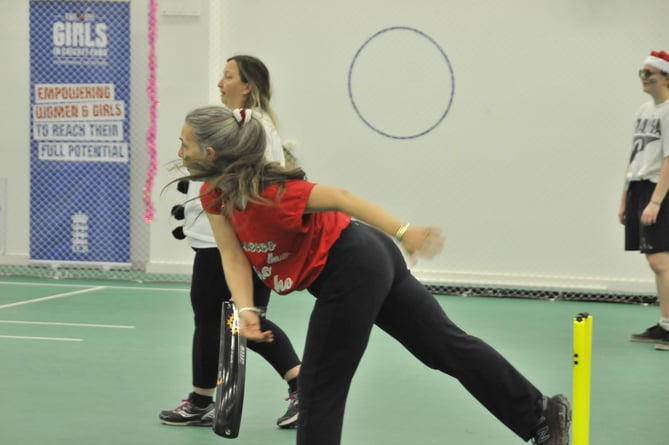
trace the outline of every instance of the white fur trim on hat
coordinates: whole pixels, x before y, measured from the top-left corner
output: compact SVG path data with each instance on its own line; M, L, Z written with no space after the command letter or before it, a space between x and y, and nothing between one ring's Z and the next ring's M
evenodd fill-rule
M653 51L644 61L644 64L647 64L653 66L666 73L669 73L669 54L665 53L664 51L658 52Z

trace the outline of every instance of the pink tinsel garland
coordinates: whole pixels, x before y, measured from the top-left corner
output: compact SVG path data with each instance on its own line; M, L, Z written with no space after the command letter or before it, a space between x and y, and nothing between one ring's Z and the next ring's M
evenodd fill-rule
M151 197L152 189L158 166L157 155L156 137L157 133L157 110L158 106L157 93L156 66L156 45L157 11L158 7L157 0L149 0L148 38L149 44L149 78L147 88L147 93L150 103L149 114L150 118L146 136L146 143L149 156L149 163L143 196L145 206L144 219L148 225L153 221L155 211Z

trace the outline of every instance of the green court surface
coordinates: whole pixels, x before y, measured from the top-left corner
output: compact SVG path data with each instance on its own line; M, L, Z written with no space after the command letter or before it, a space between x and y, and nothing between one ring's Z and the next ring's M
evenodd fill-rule
M0 443L10 445L108 445L131 444L190 445L231 443L237 445L279 445L295 443L295 430L277 430L274 420L286 409L286 387L269 365L253 354L249 354L242 430L237 440L218 437L207 427L167 427L158 422L158 411L176 406L190 392L190 354L192 331L192 314L186 285L16 279L6 278L0 281L0 408ZM572 398L573 317L583 311L593 315L593 327L590 444L601 445L661 444L668 442L663 411L669 404L669 352L654 351L653 345L628 342L629 334L646 328L657 321L658 306L450 296L437 296L449 316L466 331L487 341L509 359L526 377L547 394L562 392ZM458 445L508 445L524 443L487 412L454 379L423 366L390 337L376 329L354 380L348 400L342 444L351 445L449 444ZM268 316L288 332L297 350L301 351L313 298L304 292L272 297Z

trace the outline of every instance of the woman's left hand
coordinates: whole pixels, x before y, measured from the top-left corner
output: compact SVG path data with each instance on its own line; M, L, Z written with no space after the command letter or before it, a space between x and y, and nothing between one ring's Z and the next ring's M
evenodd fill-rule
M246 311L240 314L239 313L240 334L249 340L260 342L273 342L274 339L272 331L261 331L260 318L258 314L252 311Z
M432 258L443 250L445 241L440 229L431 227L409 226L402 238L401 244L404 248L412 257L417 256L425 258Z

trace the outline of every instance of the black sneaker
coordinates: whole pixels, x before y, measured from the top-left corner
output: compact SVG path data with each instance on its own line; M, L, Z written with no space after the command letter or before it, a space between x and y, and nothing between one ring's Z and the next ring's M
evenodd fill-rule
M299 412L299 404L296 392L291 392L286 400L290 401L286 413L277 419L277 425L279 428L286 429L293 428L297 427L297 424Z
M188 400L183 400L183 403L172 410L161 411L159 415L160 422L167 425L184 426L206 426L210 427L213 425L214 415L214 402L210 403L207 407L203 408L198 407Z
M647 329L642 333L638 334L632 334L629 341L638 342L654 343L663 337L668 331L661 327L659 323Z
M569 445L569 434L571 418L571 411L569 401L564 395L559 394L549 398L544 397L542 401L543 407L543 411L541 419L532 439L532 444L537 445Z
M665 331L663 336L660 338L656 340L655 349L658 350L669 351L669 331Z

